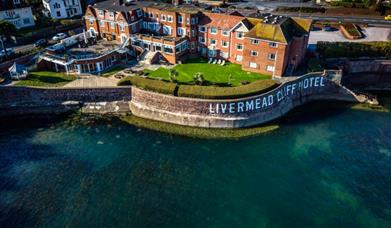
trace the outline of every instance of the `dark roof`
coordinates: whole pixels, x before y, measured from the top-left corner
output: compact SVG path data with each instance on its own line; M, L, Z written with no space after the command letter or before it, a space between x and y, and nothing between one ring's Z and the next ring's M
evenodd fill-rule
M140 8L140 4L138 1L137 3L135 2L127 4L120 4L120 0L106 0L108 1L104 1L96 3L93 6L94 8L102 10L107 10L121 12L129 11L134 10Z

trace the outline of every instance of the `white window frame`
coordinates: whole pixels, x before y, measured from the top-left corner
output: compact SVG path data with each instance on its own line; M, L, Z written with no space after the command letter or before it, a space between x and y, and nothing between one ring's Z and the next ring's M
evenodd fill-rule
M229 42L227 41L222 40L221 43L222 47L229 47ZM224 45L225 42L226 45Z
M173 22L173 17L170 15L167 16L167 21L169 22Z
M260 41L257 39L252 39L251 42L251 44L258 45Z
M267 65L266 68L266 70L270 72L274 72L275 71L275 67L271 65Z
M217 40L212 38L209 40L210 45L216 46L215 45L217 44ZM215 42L212 42L213 41Z
M163 15L163 13L160 17L162 21L166 21L166 15Z
M112 17L114 17L114 12L109 12L109 16Z
M236 46L236 50L241 51L243 51L243 44L238 44ZM241 48L239 48L239 45L240 45Z
M250 50L250 56L258 56L258 51Z
M229 30L222 30L221 32L223 36L229 36Z
M268 60L270 60L275 61L276 57L276 54L274 53L269 53L268 56Z
M255 69L259 68L258 67L258 64L254 62L249 62L249 67Z
M244 32L236 32L236 38L240 39L244 39ZM241 33L241 37L239 36Z
M210 30L210 34L217 34L218 30L216 27L211 27ZM212 32L212 28L213 29L217 30L214 32Z
M199 36L198 39L200 43L205 44L205 37Z
M235 57L236 61L237 61L241 62L243 58L243 56L241 55L236 55L236 59Z
M278 43L274 42L269 42L269 47L276 48L278 47Z
M178 23L182 23L183 19L181 15L179 15L178 18Z
M102 10L98 10L98 14L101 16L105 15L104 14L104 11Z
M204 33L206 32L206 27L204 26L199 26L199 32Z

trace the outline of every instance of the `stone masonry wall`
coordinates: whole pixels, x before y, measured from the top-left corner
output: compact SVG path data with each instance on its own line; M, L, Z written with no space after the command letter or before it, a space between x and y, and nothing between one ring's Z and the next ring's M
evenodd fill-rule
M184 125L190 126L212 128L235 128L246 127L264 123L282 116L293 108L309 101L318 100L334 100L357 101L356 96L351 92L339 84L339 79L335 81L331 75L310 74L283 84L277 88L267 93L260 95L246 98L229 100L215 100L183 98L160 94L135 88L132 89L132 93L131 110L134 115L144 118Z

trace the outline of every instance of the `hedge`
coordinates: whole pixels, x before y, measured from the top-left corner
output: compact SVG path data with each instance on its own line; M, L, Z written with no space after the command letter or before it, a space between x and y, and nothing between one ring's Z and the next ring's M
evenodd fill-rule
M331 58L348 57L352 58L365 57L391 57L391 42L356 42L358 43L350 42L317 42L317 50L321 57L326 58Z
M137 87L138 88L147 90L151 91L165 94L174 95L177 85L173 83L164 81L146 78L141 77L137 76L129 76L120 80L118 83L119 86L129 85L133 85Z
M258 80L249 84L235 87L225 87L207 86L185 85L179 85L178 96L183 97L201 98L208 99L228 99L245 97L263 93L269 91L274 88L275 88L279 85L276 81L270 79Z

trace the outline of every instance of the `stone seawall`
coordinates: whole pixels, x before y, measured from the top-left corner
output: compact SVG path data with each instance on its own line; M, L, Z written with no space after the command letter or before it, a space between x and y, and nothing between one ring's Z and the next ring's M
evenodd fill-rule
M88 113L125 113L130 112L129 105L131 98L131 87L119 87L97 88L42 88L20 87L0 87L0 97L2 97L0 104L0 116L24 115L28 114L57 113L61 113L78 110Z
M143 90L136 88L132 88L132 98L130 107L133 114L139 117L182 125L209 128L236 128L252 126L264 123L280 117L295 107L303 104L309 101L322 100L339 100L355 102L358 101L356 96L352 92L340 85L340 78L330 74L309 74L294 80L284 83L277 88L264 94L240 99L226 100L214 100L183 98L160 94Z

